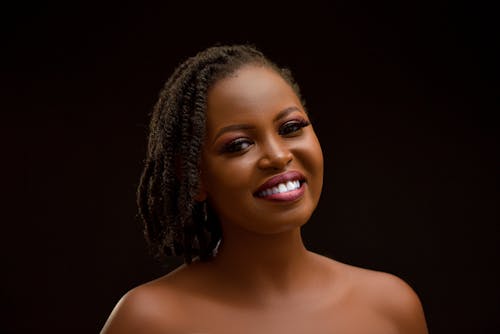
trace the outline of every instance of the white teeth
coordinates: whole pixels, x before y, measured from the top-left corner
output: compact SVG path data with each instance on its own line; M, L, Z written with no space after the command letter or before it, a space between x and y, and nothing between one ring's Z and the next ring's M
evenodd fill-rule
M287 192L295 190L299 188L300 188L300 181L296 180L297 181L289 181L285 183L281 183L274 187L265 190L260 192L259 195L261 197L265 197L274 194Z
M286 184L286 187L288 191L290 191L296 189L296 187L295 182L288 181Z

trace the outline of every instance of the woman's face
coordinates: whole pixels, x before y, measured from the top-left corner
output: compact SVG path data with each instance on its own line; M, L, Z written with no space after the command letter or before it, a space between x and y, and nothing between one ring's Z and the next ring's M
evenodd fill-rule
M309 219L317 204L321 193L323 174L323 156L318 140L300 101L288 83L272 69L263 66L247 65L237 70L234 74L215 83L208 93L207 120L207 134L202 155L201 185L199 199L207 199L217 213L223 227L227 224L234 224L248 231L266 234L282 232L302 225Z

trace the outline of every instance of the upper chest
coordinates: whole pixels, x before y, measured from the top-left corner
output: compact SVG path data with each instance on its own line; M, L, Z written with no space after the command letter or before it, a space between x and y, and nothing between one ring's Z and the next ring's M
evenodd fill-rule
M309 301L305 304L288 304L276 305L272 307L254 308L237 307L228 305L218 305L213 303L201 302L191 304L189 309L175 321L176 325L175 333L219 334L234 333L248 334L253 333L322 334L331 333L348 334L352 333L361 334L389 334L398 332L390 320L366 306L348 302L328 302L320 301L316 303Z

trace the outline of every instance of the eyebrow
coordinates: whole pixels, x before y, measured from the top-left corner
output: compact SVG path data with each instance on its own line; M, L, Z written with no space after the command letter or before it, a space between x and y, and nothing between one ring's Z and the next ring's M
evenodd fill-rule
M233 124L235 125L230 125L222 128L218 131L214 139L214 142L223 134L227 132L235 131L240 130L246 130L255 128L254 126L247 124ZM273 119L273 123L278 121L283 118L284 118L289 114L296 111L301 111L298 107L292 106L291 106L279 112L279 114Z

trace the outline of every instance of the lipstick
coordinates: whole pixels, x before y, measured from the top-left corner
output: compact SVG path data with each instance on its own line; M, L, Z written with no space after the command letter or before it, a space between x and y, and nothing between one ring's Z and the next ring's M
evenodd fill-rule
M302 196L305 190L304 186L305 178L300 172L294 171L290 171L273 177L260 186L254 194L257 198L259 198L276 201L292 201L297 199Z

